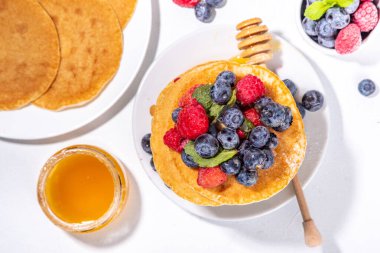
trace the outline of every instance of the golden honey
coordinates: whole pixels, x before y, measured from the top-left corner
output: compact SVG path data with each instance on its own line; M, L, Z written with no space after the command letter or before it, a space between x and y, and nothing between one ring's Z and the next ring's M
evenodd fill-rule
M59 151L47 161L41 173L38 186L38 196L41 207L47 216L57 225L68 231L77 232L88 232L97 230L109 223L118 214L125 203L127 192L126 181L122 170L118 162L113 157L103 150L94 146L82 145L78 145L69 147Z

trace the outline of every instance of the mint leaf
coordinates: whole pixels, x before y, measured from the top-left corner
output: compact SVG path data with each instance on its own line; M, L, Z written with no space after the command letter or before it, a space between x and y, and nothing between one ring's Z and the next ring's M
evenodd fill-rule
M209 113L211 117L217 118L220 114L224 107L224 105L219 105L215 103L213 103L209 110Z
M343 8L347 7L353 4L354 2L354 0L335 0L337 5L338 5Z
M244 119L244 121L241 127L240 128L243 132L247 133L251 131L254 127L253 123L250 121L246 119Z
M236 102L236 90L233 90L232 94L230 99L226 105L221 105L214 103L212 105L209 111L210 116L215 118L216 119L218 118L220 114L226 106L230 107L234 105Z
M326 0L324 1L317 1L313 3L305 9L304 16L312 20L317 20L321 18L325 13L328 9L335 5L336 2L334 1L329 0L328 3Z
M195 89L192 95L193 99L194 97L207 111L212 106L213 102L210 96L210 92L212 85L208 84L209 85L202 85Z
M201 167L213 167L217 166L226 161L230 159L236 155L238 151L236 150L223 150L213 158L206 159L199 156L197 152L195 151L194 142L188 142L184 149L186 154L191 156L196 163Z

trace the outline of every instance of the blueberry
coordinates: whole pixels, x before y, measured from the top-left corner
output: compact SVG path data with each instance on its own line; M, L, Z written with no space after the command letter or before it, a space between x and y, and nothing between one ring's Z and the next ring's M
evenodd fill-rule
M273 152L269 149L263 149L262 151L265 155L264 165L263 165L262 169L268 169L273 165L274 161L274 157Z
M297 91L297 88L293 81L289 79L284 79L283 81L293 96L295 96Z
M236 177L237 181L241 184L248 187L252 186L256 184L258 179L258 174L257 170L253 170L249 171L250 170L244 170L244 169L240 171L240 172Z
M176 124L177 122L177 121L179 113L182 109L183 108L179 108L175 109L172 113L172 119Z
M265 154L259 149L253 149L249 151L246 151L243 158L243 163L244 167L248 170L255 170L257 166L258 167L262 167L264 165L265 159Z
M210 22L214 19L215 15L215 9L210 5L205 2L201 1L195 6L195 15L198 20L205 23L209 23Z
M288 107L284 107L285 109L285 118L283 122L277 127L272 128L276 131L281 132L282 132L288 129L291 125L293 121L293 117L291 109Z
M309 111L313 112L317 111L322 108L324 102L324 98L322 94L318 91L314 90L312 90L305 93L302 99L302 104L305 109Z
M260 112L263 108L263 107L272 102L274 101L270 98L265 96L260 98L255 102L254 107L255 109Z
M274 102L270 102L272 103L269 103L265 106L262 108L260 116L261 116L261 120L263 124L269 127L278 127L285 119L285 111L284 107Z
M277 134L271 133L270 134L269 139L265 146L266 147L270 148L268 149L273 149L277 147L278 145L278 139L276 135Z
M327 10L325 17L327 21L331 26L334 29L341 29L347 26L350 22L350 15L346 12L344 8L335 7ZM324 36L327 37L331 37L332 35L328 36Z
M226 0L205 0L205 2L211 6L216 8L220 8L224 6L226 4Z
M229 83L222 81L224 80L217 80L213 86L211 87L210 94L211 97L214 102L221 105L225 105L230 100L232 93L231 87Z
M156 171L156 169L154 163L153 158L151 158L150 163L151 166L154 171Z
M257 126L259 127L255 127L251 132L249 136L249 140L250 140L254 147L259 148L263 147L268 141L270 136L270 132L269 131L266 127L262 126Z
M353 14L358 8L361 1L359 0L354 0L354 2L349 6L344 9L348 14Z
M300 113L302 118L304 118L304 117L306 113L305 109L301 103L297 102L296 103L297 107Z
M318 22L307 18L305 17L302 22L302 26L305 32L310 36L316 36L318 35L316 29L317 24Z
M215 123L211 123L209 127L208 132L210 134L216 138L217 138L218 130L218 129Z
M221 81L227 83L233 88L236 82L236 77L234 73L230 71L224 71L220 73L216 79L216 81Z
M217 138L224 149L229 150L234 149L239 145L240 141L238 134L237 135L236 130L229 128L224 128L218 133Z
M199 166L196 162L195 163L193 159L190 155L186 154L184 150L181 152L181 156L182 160L185 164L187 166L191 168L198 168Z
M241 168L241 162L239 158L239 157L236 156L231 159L227 161L222 163L221 166L221 170L228 175L234 175L238 174Z
M244 156L247 151L251 151L255 149L256 149L253 145L249 140L244 140L241 145L240 145L238 149L239 153L240 160L241 158L242 160Z
M244 121L244 117L242 112L237 108L233 107L234 108L228 108L222 115L221 122L226 126L235 129L239 128L243 123Z
M150 147L150 142L151 134L146 134L142 139L141 144L144 151L149 154L152 154L151 145Z
M369 96L374 93L376 89L376 85L375 84L372 80L368 79L363 79L359 84L358 88L360 93L364 96Z
M336 35L337 33L337 29L333 28L329 22L324 18L317 23L316 30L318 34L318 36L328 37L332 37Z
M196 138L195 143L195 149L198 154L202 157L205 158L209 158L213 157L218 153L219 149L219 144L217 139L211 135L209 134L204 134Z
M317 40L318 44L324 47L329 48L335 48L335 38L333 37L328 37L318 36Z

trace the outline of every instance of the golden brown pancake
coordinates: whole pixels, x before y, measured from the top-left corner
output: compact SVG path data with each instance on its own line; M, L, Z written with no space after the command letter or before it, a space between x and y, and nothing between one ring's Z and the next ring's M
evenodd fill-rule
M185 199L196 204L206 206L218 206L220 204L205 197L193 190L193 189L182 177L178 170L174 169L169 169L175 166L180 166L183 160L175 160L171 157L179 154L167 148L163 143L163 134L175 124L171 121L161 121L162 118L171 117L171 111L164 110L157 111L155 106L153 115L152 132L157 133L151 136L151 141L154 163L159 163L160 165L156 167L157 171L162 179L164 180L165 184L169 186L176 194ZM205 65L200 65L188 71L174 79L161 93L156 104L165 104L165 102L179 96L177 82L181 80L190 78L189 82L195 81L197 80L191 79L195 74L201 71L205 71L213 65L211 64L203 64ZM169 152L169 155L162 156L161 152L164 147L167 152Z
M119 67L122 51L122 31L117 17L113 9L107 0L39 0L42 5L47 11L52 18L57 28L60 40L61 52L61 63L56 80L45 94L33 103L37 106L52 110L61 110L68 107L82 105L96 97L103 89L114 75Z
M125 27L131 18L135 9L137 1L138 0L108 0L111 4L115 11L118 17L122 28L126 28Z
M195 68L190 72L183 74L177 82L169 84L162 92L158 98L152 124L152 129L151 144L155 166L161 177L166 184L170 180L171 188L178 194L175 189L178 187L184 187L185 183L196 192L213 201L227 205L236 205L247 204L264 200L269 198L285 188L296 174L304 158L306 147L306 138L302 119L297 108L294 100L290 92L280 78L264 67L248 65L242 65L235 63L226 61L210 62L208 68L206 64ZM279 142L278 147L274 150L275 158L275 162L273 166L267 170L259 170L259 178L257 184L251 187L247 187L240 184L236 181L235 177L230 176L225 184L216 188L208 189L202 187L197 184L198 171L188 167L183 163L179 153L170 150L163 142L163 137L167 130L173 126L171 115L172 111L178 107L178 103L181 97L194 85L201 84L213 83L219 73L225 70L230 70L236 74L238 80L250 73L258 77L264 82L267 91L266 95L270 97L275 101L283 105L291 108L293 115L293 123L291 127L282 133L276 132ZM179 180L177 178L178 172L181 176ZM173 173L177 177L171 177Z
M28 104L43 94L50 86L56 76L60 60L59 41L57 31L51 18L38 2L34 0L0 0L0 110L10 110L19 108Z

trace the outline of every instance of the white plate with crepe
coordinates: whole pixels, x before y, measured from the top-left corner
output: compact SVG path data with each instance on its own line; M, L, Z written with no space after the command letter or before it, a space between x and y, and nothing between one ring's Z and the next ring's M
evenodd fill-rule
M136 76L145 57L150 37L152 18L152 10L151 1L139 0L137 3L135 11L130 21L127 25L123 32L124 38L124 42L123 53L119 69L114 77L108 84L98 97L83 106L56 112L43 109L33 105L22 108L18 110L8 111L0 111L0 137L4 138L24 140L31 140L47 138L58 136L75 130L88 124L103 114L115 104L118 100L126 91Z
M211 27L191 33L173 44L160 55L147 72L139 88L134 105L133 118L133 133L136 150L143 167L149 177L159 190L177 205L192 214L209 220L232 221L256 218L274 211L288 203L294 195L294 191L289 185L283 190L268 200L243 206L232 206L210 207L198 206L179 197L165 185L159 176L152 168L150 164L151 155L145 153L141 146L141 140L143 136L151 131L151 116L149 112L150 107L155 104L157 97L165 86L178 75L199 64L214 60L225 60L238 55L237 43L235 39L236 31L233 25L220 25ZM274 53L274 58L268 63L268 67L273 70L283 79L287 78L293 80L298 88L297 98L298 102L306 91L314 89L326 94L325 90L316 72L310 63L298 50L285 40L274 34L273 36L278 43L278 50ZM306 156L298 174L300 179L304 186L308 184L317 171L322 160L328 143L329 121L329 109L326 100L324 108L317 112L307 112L304 121L308 144Z

